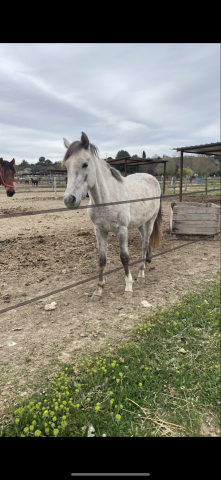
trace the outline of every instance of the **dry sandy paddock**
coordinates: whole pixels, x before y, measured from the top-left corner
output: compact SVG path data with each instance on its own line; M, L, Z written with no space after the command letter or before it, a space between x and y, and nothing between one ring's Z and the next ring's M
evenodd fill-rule
M154 307L167 305L177 301L190 286L214 278L220 267L220 237L213 240L205 240L153 259L150 268L146 273L145 285L141 286L136 282L139 264L131 267L134 283L133 299L127 300L123 298L125 284L123 269L106 277L106 284L102 301L95 303L90 302L88 294L92 293L95 287L96 280L90 282L0 315L0 352L1 372L0 385L2 393L0 411L16 396L18 391L23 395L31 390L30 385L34 383L38 372L47 370L47 366L54 365L54 369L58 368L59 362L73 362L72 355L76 358L91 350L98 350L105 344L114 345L117 341L129 339L129 330L138 323L143 313L147 313L148 309L141 306L141 300L147 300ZM98 274L98 264L97 245L92 224L88 218L86 210L68 211L0 220L0 310L7 307ZM52 192L36 192L19 193L8 199L1 188L0 193L0 213L59 208L64 207L61 193L58 194L58 200L54 200ZM162 248L155 250L153 254L189 242L190 238L172 239L169 232L169 223L171 199L165 199L162 203L163 224L162 229ZM121 265L116 237L110 233L109 240L106 272ZM129 248L131 262L141 258L141 239L138 231L134 230L129 233ZM185 201L210 202L219 204L219 197L185 197ZM57 303L55 311L45 311L44 306L53 301ZM5 294L9 294L9 301L4 299ZM87 204L88 199L84 199L82 204Z

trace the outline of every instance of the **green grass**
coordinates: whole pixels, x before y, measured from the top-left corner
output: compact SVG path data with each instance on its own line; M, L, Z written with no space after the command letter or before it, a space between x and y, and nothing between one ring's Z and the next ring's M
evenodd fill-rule
M40 396L38 392L30 399L23 400L21 404L9 410L6 416L7 420L2 428L1 436L87 436L89 425L93 426L96 436L124 437L133 436L201 436L200 429L205 412L209 410L213 416L218 428L220 405L220 360L219 355L220 283L216 279L199 290L197 294L188 293L179 304L175 304L169 309L158 308L157 313L146 314L144 310L142 323L131 334L130 342L116 347L111 352L108 346L100 354L87 355L74 370L73 365L65 364L61 372L47 386Z
M201 190L197 191L197 189L189 189L189 188L185 191L184 186L182 191L184 195L186 192L190 197L191 195L191 190L192 192L196 192L198 193L193 193L194 196L198 196L196 195L202 196L206 196L205 190ZM220 197L221 195L221 191L212 191L208 191L207 197L208 196ZM166 187L165 191L165 195L174 194L174 189L167 189ZM177 194L179 194L179 186L177 186L175 192ZM185 198L185 194L184 197L182 198ZM209 188L207 189L209 190Z

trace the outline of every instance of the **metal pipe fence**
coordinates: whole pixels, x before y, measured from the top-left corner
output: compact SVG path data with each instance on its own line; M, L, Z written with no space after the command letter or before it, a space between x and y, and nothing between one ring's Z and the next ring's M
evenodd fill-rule
M145 198L129 200L122 201L116 202L112 202L99 204L89 205L80 206L77 208L72 210L76 211L82 209L94 208L99 207L106 207L111 205L115 205L131 203L139 202L143 201L147 201L155 199L160 199L164 200L166 198L171 198L179 196L179 193L176 194L172 194L154 197ZM11 218L21 216L26 216L43 214L50 213L55 213L68 210L65 206L64 208L52 209L37 211L31 211L29 212L0 214L0 219ZM183 193L183 195L191 195L201 193L196 191L195 192L191 192ZM207 190L207 194L209 192L220 191L220 189L217 189L213 190Z
M86 279L61 288L56 290L20 303L16 305L8 307L2 310L0 310L0 314L5 313L8 311L24 306L60 292L62 292L68 289L73 288L98 278L98 275ZM91 208L100 207L104 207L112 205L124 204L137 202L144 201L148 201L154 199L162 199L174 197L179 196L179 192L178 194L174 194L140 199L136 199L117 202L113 202L101 204L90 205L80 206L75 210ZM6 214L0 215L0 219L17 217L18 216L22 216L35 215L49 213L54 213L62 211L67 211L67 208L56 209L44 210L32 212L25 212L17 214ZM202 238L189 242L185 244L157 254L151 256L151 258L154 258L184 247L203 240ZM121 266L105 273L105 275L109 275L125 267ZM142 261L140 260L130 263L130 267ZM200 192L189 192L182 195L186 195L196 193ZM210 191L215 191L213 190L207 190L207 194ZM217 235L221 232L217 232L216 235ZM221 189L214 189L217 190Z

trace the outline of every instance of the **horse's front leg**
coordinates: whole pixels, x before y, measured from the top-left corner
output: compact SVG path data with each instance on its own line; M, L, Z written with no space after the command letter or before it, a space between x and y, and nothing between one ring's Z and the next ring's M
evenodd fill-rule
M99 301L102 297L103 290L105 285L104 274L104 270L106 263L107 251L108 237L108 233L96 228L95 231L98 245L99 259L99 278L97 284L96 290L94 291L93 295L90 300L91 301Z
M132 284L133 282L129 267L129 255L128 248L127 227L122 227L119 231L117 236L118 238L120 250L120 258L125 270L125 282L126 284L125 289L124 298L131 298L133 294Z

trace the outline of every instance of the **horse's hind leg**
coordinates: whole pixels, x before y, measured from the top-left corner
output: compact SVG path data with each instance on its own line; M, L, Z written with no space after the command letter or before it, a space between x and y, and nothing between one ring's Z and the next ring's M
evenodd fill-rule
M154 223L157 215L154 215L150 220L140 227L138 229L141 235L142 239L142 259L140 268L137 279L138 283L144 283L145 281L145 269L147 265L147 263L151 263L150 248L150 238L153 228Z
M127 227L121 227L117 235L119 243L120 251L120 258L125 270L125 280L126 284L125 289L124 298L131 298L133 294L132 284L133 282L129 267L129 257L128 246L127 231Z
M107 250L108 238L108 233L104 232L104 231L97 228L95 228L95 231L98 245L99 255L99 278L98 280L96 289L93 294L90 300L91 301L99 301L102 297L103 290L105 285L105 281L103 276L104 270L106 263Z

